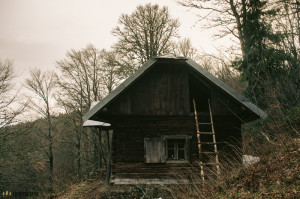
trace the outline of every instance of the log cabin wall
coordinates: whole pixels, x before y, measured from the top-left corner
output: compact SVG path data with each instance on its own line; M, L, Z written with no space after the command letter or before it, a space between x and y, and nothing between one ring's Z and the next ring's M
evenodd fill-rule
M196 133L194 117L190 116L177 117L157 117L135 118L128 119L123 118L114 124L113 156L112 163L112 173L114 178L172 178L177 171L182 170L183 166L187 169L191 167L198 159L197 137ZM158 138L164 135L186 135L191 136L191 140L189 148L189 164L175 163L155 163L151 164L145 163L144 144L144 138ZM228 153L234 150L230 144L234 144L235 147L240 145L236 143L237 140L241 141L240 125L239 121L234 122L230 122L232 118L225 119L221 117L215 119L216 123L215 127L217 142L222 142L224 143L219 145L220 153ZM199 117L202 120L208 119L208 115Z

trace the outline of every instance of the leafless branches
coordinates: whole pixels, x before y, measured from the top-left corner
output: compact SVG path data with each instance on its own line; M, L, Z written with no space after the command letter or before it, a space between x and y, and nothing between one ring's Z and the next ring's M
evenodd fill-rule
M50 174L51 174L50 179L50 183L52 184L53 171L54 165L53 146L53 142L55 133L55 127L54 129L52 118L53 116L51 112L52 111L51 102L51 97L55 88L55 81L56 73L47 71L43 72L39 69L33 69L30 73L30 78L26 79L25 84L26 88L32 92L34 99L31 99L30 108L37 113L43 118L47 121L46 124L46 131L41 130L41 134L46 138L46 148L48 149L42 148L42 149L46 154L48 158L49 162Z
M33 94L30 105L30 108L37 112L39 114L43 117L48 118L51 116L51 110L50 101L52 98L53 91L55 87L55 81L56 73L47 71L43 72L39 69L32 69L30 73L31 77L30 79L26 79L25 83L25 87L30 90Z
M57 95L60 104L62 104L79 113L82 114L90 108L91 102L100 100L103 96L104 89L101 83L102 71L101 64L102 60L102 56L99 50L92 45L88 45L87 47L78 51L76 50L72 50L66 54L67 58L66 58L57 62L57 67L61 74L57 82L61 90L60 94Z
M93 141L90 141L95 138L95 134L87 132L82 128L83 122L82 117L89 109L93 101L98 101L100 100L117 85L119 80L118 75L120 67L119 66L115 59L117 55L113 52L109 52L104 50L101 51L97 49L92 45L88 45L87 47L80 50L72 50L67 53L66 58L57 62L57 67L59 71L60 75L57 80L57 84L60 90L56 97L60 105L65 109L66 113L72 115L71 120L73 132L74 144L76 148L76 157L78 173L80 173L82 161L87 153L84 151L84 147L89 147Z
M174 46L174 53L179 56L184 56L182 57L190 58L194 60L197 60L199 58L197 49L193 47L193 46L190 39L189 38L185 38L181 40Z
M119 53L122 57L122 61L123 65L128 67L128 64L135 65L135 68L131 68L132 72L138 67L152 57L168 53L170 53L171 39L178 36L177 31L180 24L178 19L172 19L169 14L168 8L166 7L159 8L158 4L154 5L148 4L144 6L138 6L136 10L130 15L126 14L121 15L119 19L119 26L112 31L113 35L117 36L119 40L113 47L117 53Z
M7 136L1 132L4 128L12 123L20 113L22 113L26 104L22 105L16 104L18 91L14 91L14 86L13 81L15 77L14 69L12 61L5 59L7 60L0 60L0 136Z
M115 60L118 60L118 58L115 58L119 56L115 51L110 51L102 50L101 53L103 58L101 71L102 71L101 79L101 83L105 86L108 93L110 93L119 83L121 79L121 73L120 68L121 70L120 64Z
M218 28L220 31L215 34L218 38L226 36L232 34L237 37L240 37L237 26L241 25L241 17L240 13L241 7L241 1L229 0L182 0L177 2L183 6L194 9L200 9L202 13L198 15L200 22L203 22L203 27L207 29L208 28Z

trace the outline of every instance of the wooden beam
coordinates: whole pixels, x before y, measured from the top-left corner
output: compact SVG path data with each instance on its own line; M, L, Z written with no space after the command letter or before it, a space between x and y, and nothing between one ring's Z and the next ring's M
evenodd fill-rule
M113 133L112 131L112 136L110 146L110 150L107 166L106 173L106 177L105 182L106 186L109 186L110 185L111 171L111 167L112 153L113 147L112 149L113 139Z

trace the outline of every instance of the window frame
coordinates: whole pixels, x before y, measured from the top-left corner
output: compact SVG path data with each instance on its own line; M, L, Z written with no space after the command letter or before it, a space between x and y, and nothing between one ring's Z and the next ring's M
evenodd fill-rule
M193 136L183 135L163 135L165 136L161 136L165 143L165 151L166 163L188 163L190 160L190 141L192 137ZM172 160L173 159L168 159L168 140L185 140L184 153L185 159L181 160L176 159ZM178 152L178 145L177 147L177 154Z
M184 139L166 139L166 159L169 160L179 161L182 160L186 160L186 143ZM180 156L179 153L181 151L183 151L183 156L182 158L178 157ZM173 153L169 153L169 151L173 151L174 157L172 158L169 156ZM183 144L183 147L180 147L181 144Z

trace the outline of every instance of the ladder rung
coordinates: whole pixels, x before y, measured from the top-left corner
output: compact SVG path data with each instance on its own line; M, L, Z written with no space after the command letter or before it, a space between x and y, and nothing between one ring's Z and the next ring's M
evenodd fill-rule
M214 123L199 123L197 124L206 125L210 125Z
M200 163L200 165L219 165L219 163Z
M200 142L200 144L216 144L218 143L212 142Z
M200 152L198 153L205 154L218 154L218 152Z
M206 134L213 135L215 133L211 132L199 132L199 134Z

